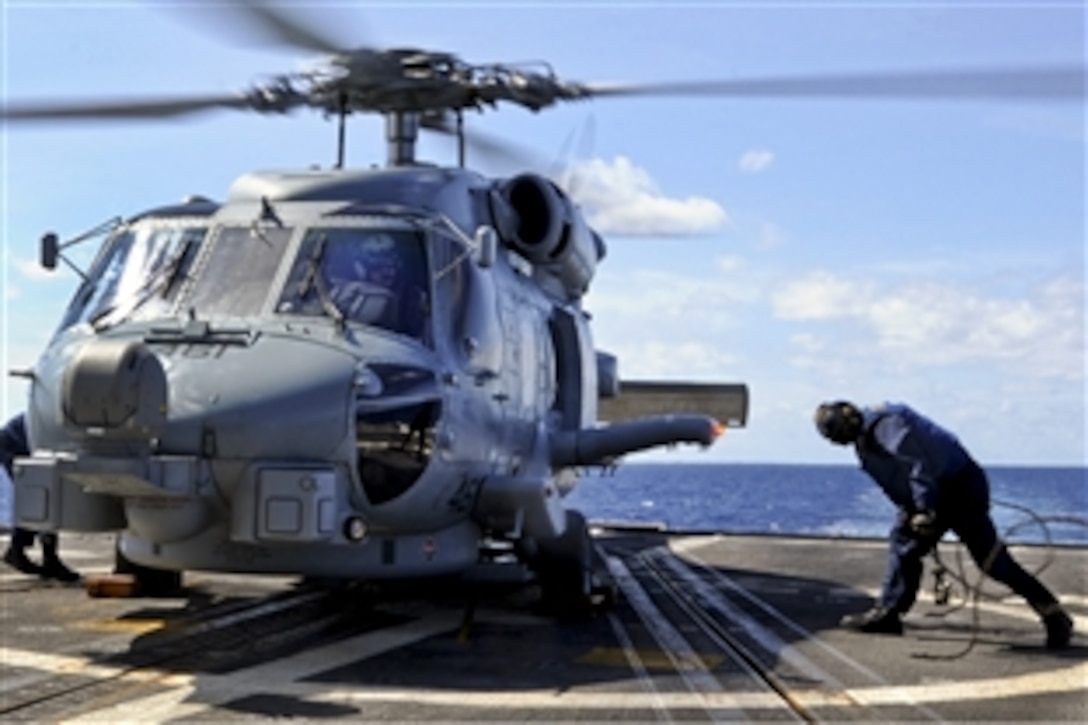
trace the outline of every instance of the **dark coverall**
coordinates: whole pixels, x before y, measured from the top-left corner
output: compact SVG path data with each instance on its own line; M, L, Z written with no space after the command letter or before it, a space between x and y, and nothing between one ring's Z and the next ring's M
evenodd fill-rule
M855 447L862 467L880 486L900 511L890 534L889 560L879 604L904 615L914 604L923 572L923 559L946 531L952 530L966 547L979 568L1021 596L1037 611L1043 613L1057 605L1056 597L1031 574L1016 563L998 537L989 514L990 502L989 484L986 475L954 435L905 405L889 404L863 411L864 427ZM936 515L932 531L922 536L911 528L911 516L927 512Z
M71 581L79 577L61 563L57 554L58 542L58 534L51 532L37 532L14 526L8 549L3 560L27 573L38 573L43 576L56 578L67 581ZM14 457L30 455L30 450L26 430L24 414L18 414L6 423L0 430L0 463L10 478L14 479L13 472ZM32 545L37 535L43 552L43 564L39 567L26 559L24 551Z

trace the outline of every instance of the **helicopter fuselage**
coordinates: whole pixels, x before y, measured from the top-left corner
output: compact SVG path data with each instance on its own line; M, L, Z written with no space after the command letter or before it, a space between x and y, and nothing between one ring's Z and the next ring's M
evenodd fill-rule
M16 460L17 524L47 530L121 531L120 550L129 561L155 569L283 572L358 578L405 577L461 571L479 561L482 541L543 542L563 535L567 520L561 500L574 484L576 466L605 463L628 450L687 440L708 444L717 433L712 420L701 415L642 422L630 429L596 430L598 397L618 391L613 359L595 352L581 301L605 248L564 194L547 180L529 174L496 183L464 169L412 167L364 171L321 171L251 174L238 179L223 205L197 197L177 206L150 211L112 230L33 373L28 418L33 454Z

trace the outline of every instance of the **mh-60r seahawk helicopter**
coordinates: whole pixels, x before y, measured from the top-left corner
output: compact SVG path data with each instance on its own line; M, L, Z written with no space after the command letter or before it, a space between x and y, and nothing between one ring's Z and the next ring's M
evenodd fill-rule
M289 16L265 5L239 3L249 19L290 44L329 54L328 65L237 95L105 103L7 106L0 117L12 122L93 118L166 118L219 108L281 113L305 106L339 117L338 163L333 169L247 174L236 181L222 204L198 196L95 230L107 236L50 343L32 370L27 414L33 454L15 461L16 524L38 530L119 531L119 562L148 586L175 584L184 569L363 579L402 579L467 572L489 558L516 559L535 573L547 598L561 611L584 608L592 587L590 539L584 517L563 504L582 467L612 465L626 453L682 443L710 446L725 428L745 425L749 399L744 384L620 383L616 358L595 348L583 301L606 247L559 185L535 173L494 180L464 167L463 111L511 103L536 111L561 101L640 94L1057 96L1079 93L1077 71L866 76L612 86L563 82L547 69L469 64L450 54L415 50L345 49ZM386 119L388 164L382 169L344 169L344 118L355 112L380 112ZM457 167L418 163L414 149L421 128L457 136L461 151ZM42 241L42 265L53 269L68 245L49 233Z

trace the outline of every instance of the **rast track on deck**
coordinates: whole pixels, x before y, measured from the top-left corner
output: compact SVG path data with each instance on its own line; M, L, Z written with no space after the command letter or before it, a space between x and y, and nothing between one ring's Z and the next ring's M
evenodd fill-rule
M437 620L439 637L471 638L479 625L489 637L488 626L505 618L495 603L471 608L480 619L474 623L466 606L459 614L450 601L429 605L419 600L376 600L374 590L357 586L332 589L295 588L250 599L228 599L178 618L155 633L137 638L128 649L100 658L42 655L38 672L7 683L0 701L0 716L8 720L64 720L103 719L112 714L142 714L136 703L155 700L203 675L226 677L256 666L266 667L310 649L335 647L336 643L418 621L429 631ZM754 707L760 719L815 720L757 660L670 574L666 555L633 557L628 565L619 557L607 555L608 566L622 587L624 603L598 617L597 627L606 621L645 697L636 698L660 720L692 718L712 720L750 718ZM559 700L551 717L578 717L604 710L630 696L613 697L599 695L570 697L573 711ZM202 698L198 695L153 714L157 718L191 713ZM523 622L537 630L554 628L560 638L565 625L525 614ZM503 699L516 707L538 708L545 700L511 693ZM635 648L633 641L648 638L653 644ZM35 663L23 657L21 664L32 667ZM307 694L318 695L318 686Z
M1068 719L1083 713L1073 690L1059 683L1084 677L1083 648L1059 660L1013 653L993 641L1034 639L1038 633L1012 619L986 629L978 652L955 668L912 661L909 651L962 641L962 632L946 622L913 630L922 637L868 639L822 627L862 596L848 585L817 578L827 572L781 575L754 561L759 551L804 572L807 554L827 563L831 546L841 562L869 560L869 544L669 536L644 533L597 537L601 567L610 574L619 595L615 604L587 620L566 622L535 614L533 588L471 588L444 581L404 588L347 586L321 590L283 579L255 588L248 577L191 574L182 598L92 600L77 589L47 586L27 578L6 589L0 679L0 717L7 721L224 721L285 716L318 719L589 721L754 721L943 720L1006 711L1009 686L994 681L993 655L1002 669L1022 668L1009 684L1040 682L1052 692L1046 719ZM1000 691L994 700L957 701L973 679ZM938 703L925 681L939 675L951 700ZM1069 571L1077 571L1085 552L1069 552ZM103 567L110 549L100 541Z
M223 676L315 648L327 648L345 640L410 622L433 620L440 613L417 601L375 603L370 589L345 587L332 590L299 588L252 599L217 604L171 624L150 637L139 638L130 649L96 660L43 656L39 664L47 669L6 686L0 706L0 716L10 721L105 719L109 713L141 715L134 703L158 698L199 673ZM758 666L723 633L722 625L698 609L697 602L663 574L661 563L633 563L634 577L619 558L608 556L609 567L622 579L626 605L602 614L618 641L633 675L649 697L643 699L658 719L736 719L755 703L765 719L808 719L806 711L764 684L774 682L773 676ZM443 612L444 636L471 637L474 624L465 609L458 620L453 609ZM573 697L571 704L583 715L606 708L610 697ZM504 617L493 606L475 607L483 627ZM199 696L177 710L156 711L154 717L185 716L199 701ZM672 664L669 679L684 683L684 690L673 691L670 684L662 685L662 663ZM543 703L511 693L510 705L536 707ZM658 647L636 649L630 642L648 633ZM746 680L742 688L749 695L730 695L739 677ZM563 627L540 617L535 628ZM575 715L562 705L552 716ZM688 639L700 642L698 654ZM622 619L636 622L630 630Z

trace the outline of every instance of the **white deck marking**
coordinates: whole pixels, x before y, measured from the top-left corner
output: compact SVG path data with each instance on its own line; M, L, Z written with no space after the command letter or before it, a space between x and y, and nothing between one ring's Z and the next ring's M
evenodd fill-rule
M984 598L979 603L980 609L1015 618L1034 621L1038 618L1034 611L1013 594L1009 593L1000 601ZM691 552L720 544L730 537L717 534L703 536L691 536L669 542L669 549L678 554L684 554L694 561L702 561ZM1088 610L1088 595L1062 593L1059 597L1061 604ZM843 587L832 592L843 595L864 594L875 599L880 592L879 588L871 587L863 588ZM886 551L887 544L879 541L846 540L852 548L865 546ZM804 539L781 538L775 540L775 546L811 546L811 542ZM1075 622L1076 628L1082 631L1088 630L1088 616L1069 613ZM991 578L985 578L986 592L1009 592L1004 587ZM935 604L931 591L923 587L919 592L918 601ZM972 569L968 578L971 584L975 583L978 569ZM962 586L954 581L953 587L962 594Z
M346 704L351 703L382 702L397 703L406 702L448 707L471 707L485 709L499 707L521 710L534 709L554 711L557 719L564 719L560 714L562 709L593 710L605 711L646 710L659 706L674 710L702 708L719 704L740 705L748 714L763 710L782 713L782 699L776 695L763 692L741 692L704 695L690 692L661 692L654 695L643 692L607 692L573 689L521 690L511 691L433 690L417 691L376 688L359 688L347 690L331 690L309 697L309 701ZM710 713L721 716L722 710L715 706ZM751 721L750 715L740 721Z
M871 705L898 703L903 692L908 692L914 701L931 703L971 701L1078 692L1088 694L1088 663L1082 662L1065 667L1011 676L904 686L893 686L853 689L849 692L859 700Z
M159 675L164 678L155 684L173 686L170 691L128 700L76 715L70 721L144 722L193 716L236 699L244 693L268 693L283 694L295 680L406 646L420 640L457 629L461 622L460 613L443 613L435 616L364 634L224 675Z
M471 690L460 688L448 690L362 686L346 688L329 688L327 684L287 681L249 682L230 682L231 676L216 676L217 681L209 689L207 681L213 676L203 676L187 686L82 715L65 722L141 722L208 715L213 708L249 694L273 694L297 699L301 702L338 704L403 703L456 708L506 708L518 710L535 709L559 712L563 709L608 711L612 710L693 709L718 699L691 692L606 692L577 688L567 689ZM870 707L901 705L904 692L912 699L933 704L1016 697L1039 692L1053 693L1083 690L1088 665L1079 664L1057 671L966 682L890 687L857 688L849 690L850 696ZM741 706L750 715L760 711L780 714L783 702L776 694L749 691L728 694L729 703ZM819 695L802 690L797 695L811 698Z
M1023 621L1038 622L1040 617L1022 600L1015 595L1011 594L1001 601L981 599L977 604L979 612L999 615ZM957 600L953 599L951 605L937 605L931 590L921 589L918 594L917 601L935 608L928 612L920 612L916 609L906 616L905 621L909 622L911 618L919 619L940 616L942 611L950 608ZM1074 621L1075 630L1084 631L1088 630L1088 616L1076 613L1068 607L1074 606L1085 607L1088 602L1088 598L1076 595L1062 595L1060 599L1068 614ZM881 592L878 588L870 587L851 591L863 593L875 600ZM969 614L972 608L977 605L973 602L969 602L961 610Z
M75 716L70 721L143 722L199 715L247 694L273 693L315 703L414 703L452 707L570 708L586 710L685 708L705 707L709 698L701 693L681 692L604 692L586 689L557 690L551 689L509 691L433 690L358 687L330 689L326 683L303 683L295 680L454 629L460 624L456 617L418 622L378 633L370 633L271 663L267 663L226 675L190 675L147 670L123 675L123 681L170 687L166 692L120 703ZM848 689L851 698L868 706L899 705L906 701L931 704L1023 696L1038 693L1084 692L1088 681L1088 663L1081 662L1063 668L1005 677L903 686L879 686ZM45 654L3 647L0 651L0 661L11 666L33 668L56 674L77 672L88 677L105 678L124 674L121 668L97 665L87 657ZM730 693L729 702L751 713L761 710L781 711L781 700L776 694L761 692ZM801 690L796 693L801 697L818 696Z
M629 666L636 677L643 692L651 697L657 721L662 722L673 722L667 710L655 685L621 621L612 612L608 612L607 617L615 637L620 645Z
M493 706L546 708L564 707L593 709L649 707L656 698L644 693L608 693L575 691L561 692L549 690L520 690L516 692L493 692L458 691L452 692L369 689L331 690L308 699L315 701L345 703L356 702L417 702L435 705L484 707ZM959 703L972 700L998 699L1035 694L1061 693L1084 690L1088 681L1088 663L1079 663L1057 670L981 680L893 687L852 688L847 693L869 706L895 706L902 705L904 690L913 701L932 703ZM775 695L756 692L735 693L736 701L749 711L764 709L781 710L781 700ZM693 694L662 692L657 694L664 705L670 708L691 708L693 704ZM802 697L814 694L800 690Z

